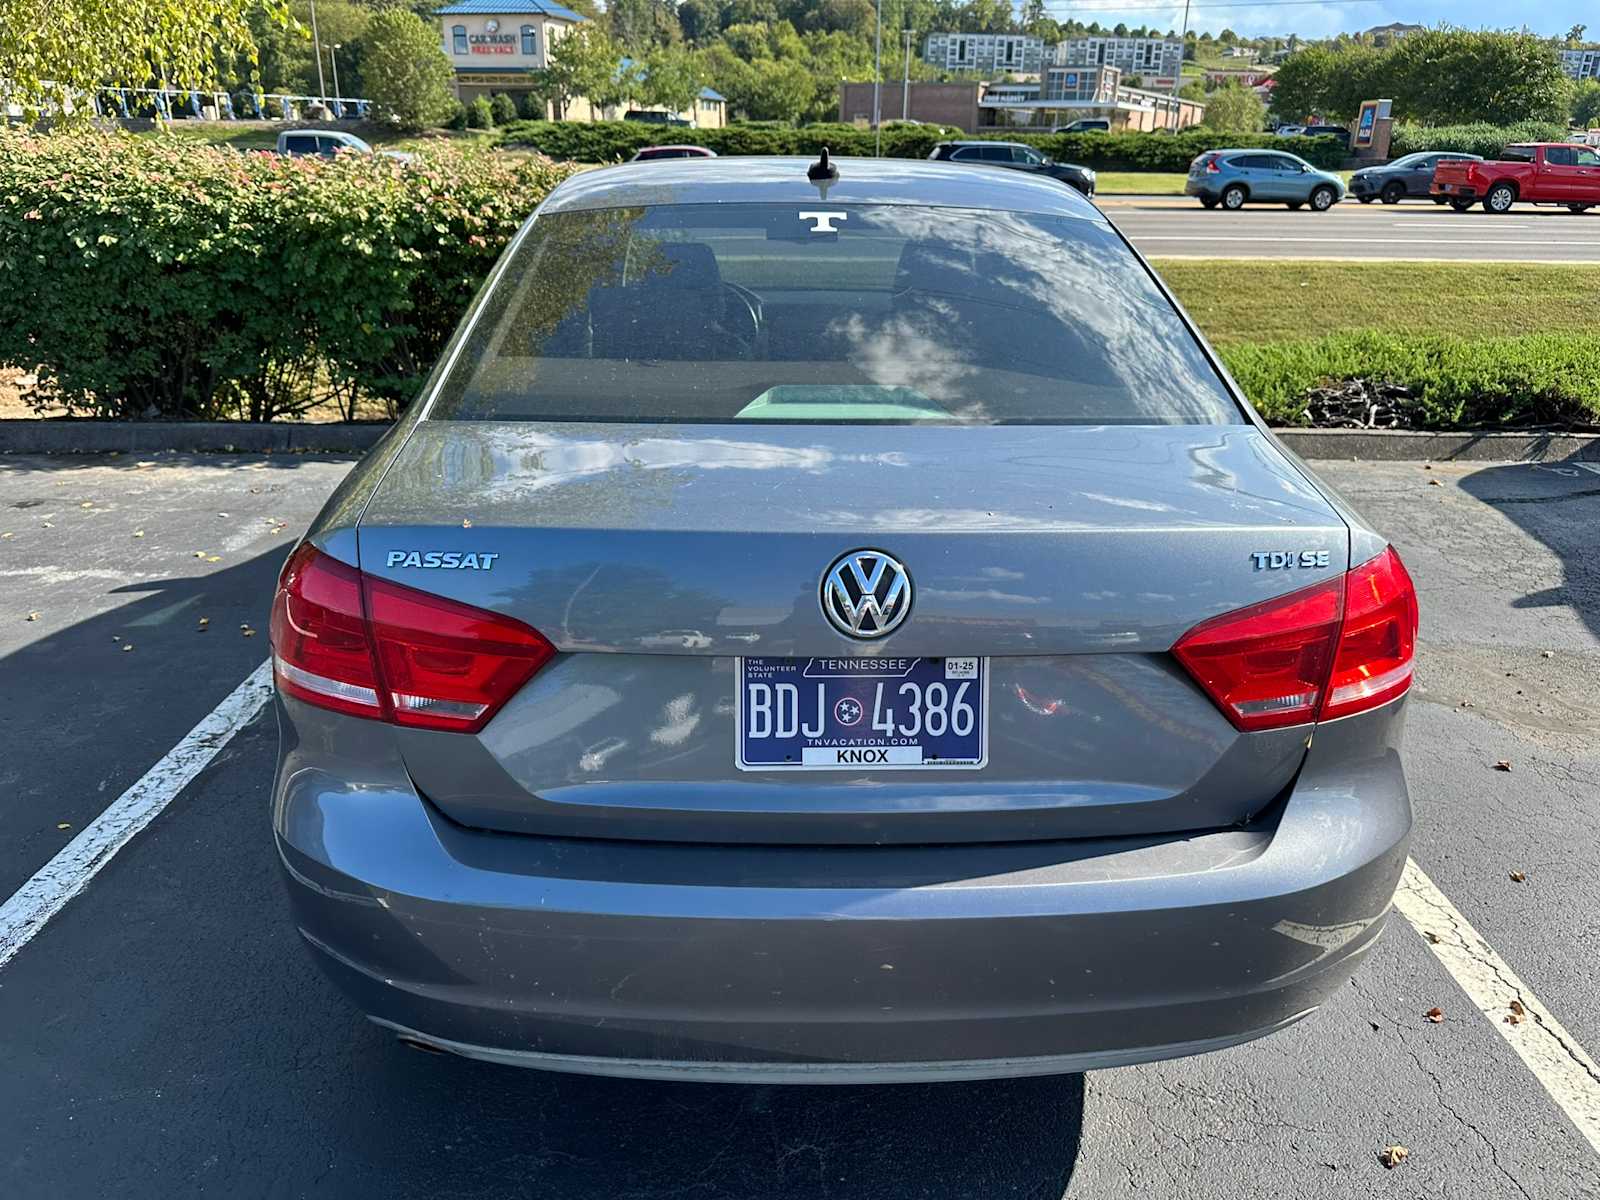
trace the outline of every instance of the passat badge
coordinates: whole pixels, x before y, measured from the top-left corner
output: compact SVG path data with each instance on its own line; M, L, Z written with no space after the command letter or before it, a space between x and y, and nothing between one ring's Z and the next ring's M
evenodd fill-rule
M456 552L427 552L394 550L387 553L386 566L392 568L464 569L481 570L492 569L494 561L500 557L500 553Z

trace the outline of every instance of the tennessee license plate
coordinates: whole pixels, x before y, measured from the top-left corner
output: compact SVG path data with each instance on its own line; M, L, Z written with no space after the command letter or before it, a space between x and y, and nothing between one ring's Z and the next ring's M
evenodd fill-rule
M796 658L752 657L738 660L736 700L736 766L742 770L921 770L982 768L987 761L987 660L976 657L930 657Z

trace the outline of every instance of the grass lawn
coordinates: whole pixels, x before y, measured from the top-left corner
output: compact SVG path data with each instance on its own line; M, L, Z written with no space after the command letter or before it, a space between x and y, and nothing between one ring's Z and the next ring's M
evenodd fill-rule
M1182 195L1186 178L1184 173L1105 171L1097 171L1097 194L1107 195L1128 194L1159 195Z
M1510 336L1531 333L1589 332L1600 338L1600 265L1445 263L1356 263L1154 259L1153 264L1210 339L1219 345L1290 340L1358 330L1481 337Z

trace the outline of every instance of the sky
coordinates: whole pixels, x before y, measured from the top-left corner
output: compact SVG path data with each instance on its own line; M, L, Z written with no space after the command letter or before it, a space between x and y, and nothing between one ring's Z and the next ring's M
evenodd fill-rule
M1588 24L1587 39L1600 41L1600 6L1593 0L1546 0L1537 4L1522 0L1345 0L1341 3L1316 3L1299 0L1263 0L1259 3L1232 3L1221 0L1193 0L1189 18L1191 28L1216 33L1230 27L1242 36L1284 35L1293 32L1309 37L1321 37L1396 22L1435 25L1443 22L1473 28L1527 28L1540 35L1563 36L1574 24ZM1116 0L1045 0L1048 13L1057 20L1076 19L1112 27L1120 21L1132 27L1146 25L1177 30L1182 27L1183 5L1150 0L1131 0L1119 6Z

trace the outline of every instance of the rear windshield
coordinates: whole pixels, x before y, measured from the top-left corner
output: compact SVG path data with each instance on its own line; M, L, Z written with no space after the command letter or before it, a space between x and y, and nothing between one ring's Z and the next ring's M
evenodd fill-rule
M909 206L818 204L673 205L560 213L541 216L518 246L443 383L430 416L454 419L703 423L754 422L1225 424L1239 422L1241 414L1181 319L1131 252L1106 225L1080 218Z

